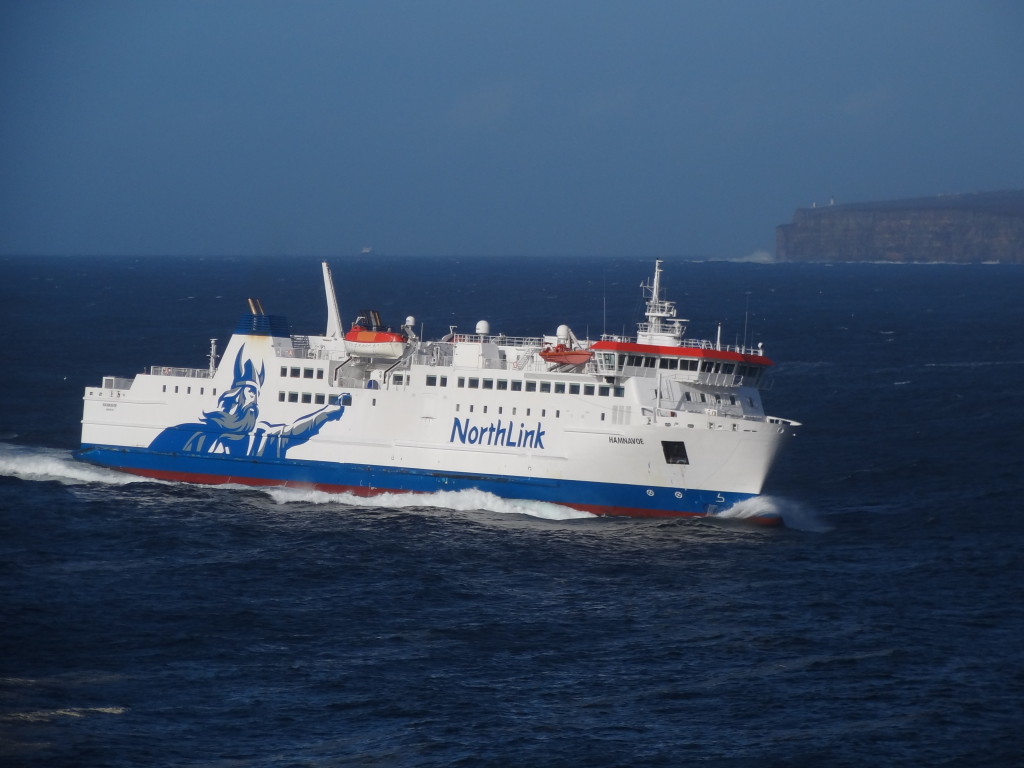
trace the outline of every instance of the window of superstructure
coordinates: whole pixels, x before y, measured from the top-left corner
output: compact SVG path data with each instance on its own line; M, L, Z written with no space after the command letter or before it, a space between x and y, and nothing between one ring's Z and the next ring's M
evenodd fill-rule
M526 409L526 414L525 414L528 418L531 414L531 409L529 408Z
M162 391L165 392L167 391L167 385L165 384L163 385L162 386Z
M174 392L175 394L179 393L179 387L180 386L176 385L174 387Z
M290 373L291 377L293 377L297 378L301 376L300 370L298 367L294 367L290 369Z
M551 382L543 381L545 382L540 382L540 393L550 393L552 388Z
M610 386L603 385L598 388L598 395L607 397L610 393Z
M288 403L297 403L299 396L297 392L288 392Z
M426 386L433 387L437 386L437 375L427 375L425 381Z
M563 382L555 382L554 385L554 393L559 394L564 394L566 391L566 384Z
M569 385L569 394L574 395L580 395L580 386L577 382Z
M537 382L533 381L526 381L525 391L530 392L536 392L537 388Z
M629 355L626 359L626 364L630 366L637 367L641 367L643 363L642 362L642 356L638 355Z
M303 377L309 379L314 378L314 369L310 368L305 368L303 371Z
M482 388L486 390L490 390L494 388L494 380L490 379L482 379Z
M649 368L654 368L657 363L657 358L649 356L644 357L644 367Z
M465 378L463 377L458 377L457 384L458 388L464 388L465 386Z
M722 373L729 374L733 373L735 368L735 364L731 363L723 363L722 366Z
M286 393L283 391L279 391L278 394L278 398L279 402L284 402L286 399Z
M689 464L688 458L684 443L680 441L662 441L663 451L666 463L671 464L685 465Z
M186 394L191 394L191 386L188 386L186 389Z
M301 394L301 402L307 404L312 403L312 397L311 393L306 392Z
M707 398L705 394L704 393L700 393L699 398L702 403L706 403L707 402Z
M496 389L500 391L508 391L508 380L496 380Z
M287 367L281 367L280 370L280 376L283 377L287 377L288 373L288 371Z
M447 377L445 376L441 376L439 380L439 383L441 387L446 387L447 385Z
M615 397L624 397L625 392L623 387L619 386L615 387L613 393Z
M405 374L399 374L393 374L393 383L397 385L405 385Z
M325 403L325 395L322 393L316 393L314 400L316 404L321 404L321 405Z
M736 399L735 395L729 395L730 404L732 405L736 405Z
M593 396L595 393L595 385L591 384L586 384L583 389L584 395L587 396Z
M541 412L541 418L546 417L546 409L542 409Z
M560 409L556 409L555 414L555 418L560 418Z
M318 368L317 370L316 368L316 377L319 381L324 379L324 371L322 368Z
M684 392L683 397L686 402L690 402L692 401L692 397L691 392L688 391Z
M510 384L511 384L511 391L517 392L522 391L523 386L523 382L520 380L512 380Z

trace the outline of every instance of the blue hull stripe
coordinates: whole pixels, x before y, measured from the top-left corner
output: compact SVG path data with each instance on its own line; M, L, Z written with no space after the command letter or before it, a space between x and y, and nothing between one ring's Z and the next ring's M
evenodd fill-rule
M641 516L685 516L714 514L754 495L748 494L563 480L518 476L447 473L373 465L262 458L258 461L221 455L202 455L156 453L148 450L84 444L75 457L89 463L152 477L196 482L299 486L366 495L388 492L430 493L440 491L480 490L502 498L548 502L601 514Z

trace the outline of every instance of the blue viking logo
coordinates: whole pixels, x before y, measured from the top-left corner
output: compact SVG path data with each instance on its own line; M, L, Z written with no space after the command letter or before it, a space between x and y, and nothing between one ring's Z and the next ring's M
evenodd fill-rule
M244 345L236 355L232 386L219 397L217 409L204 412L197 423L180 424L163 430L150 444L149 449L161 452L199 454L223 454L240 457L264 457L283 458L289 448L302 444L318 433L324 424L342 417L346 406L333 402L288 424L273 424L259 419L259 398L266 376L265 365L261 362L258 371L252 359L244 358ZM343 396L344 403L350 400L347 396Z

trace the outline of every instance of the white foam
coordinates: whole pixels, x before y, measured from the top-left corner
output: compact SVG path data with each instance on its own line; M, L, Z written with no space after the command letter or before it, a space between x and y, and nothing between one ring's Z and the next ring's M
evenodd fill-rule
M103 483L113 485L123 485L140 482L152 482L139 477L78 462L71 456L71 451L4 444L0 443L0 475L10 476L29 481L55 481L68 485L77 485L89 483Z
M762 516L778 515L787 528L813 532L823 532L831 529L815 513L794 500L769 496L757 496L737 503L731 507L717 514L716 518L743 520L749 520Z
M588 513L548 502L503 499L492 494L472 489L461 491L442 491L430 493L385 493L369 497L364 497L349 493L329 493L320 491L285 488L266 488L265 492L279 504L297 503L330 504L368 508L400 509L422 507L432 507L464 511L486 511L507 514L522 514L545 519L558 520L593 517Z

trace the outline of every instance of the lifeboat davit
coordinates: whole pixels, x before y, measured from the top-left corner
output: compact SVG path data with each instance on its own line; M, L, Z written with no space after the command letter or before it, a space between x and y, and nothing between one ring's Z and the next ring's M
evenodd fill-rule
M554 364L578 366L584 364L589 361L593 354L590 350L576 349L571 349L563 344L558 344L554 346L547 346L538 353L546 362Z

